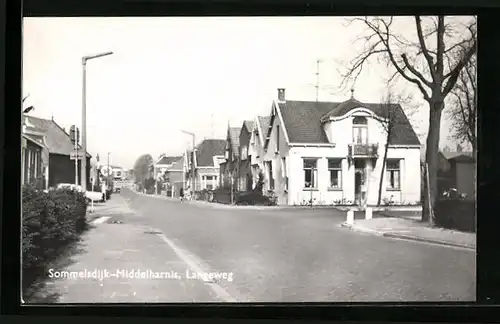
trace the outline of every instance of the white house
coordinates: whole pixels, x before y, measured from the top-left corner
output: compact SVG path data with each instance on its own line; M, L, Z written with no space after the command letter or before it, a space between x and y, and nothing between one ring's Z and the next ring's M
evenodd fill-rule
M192 152L185 152L185 159L184 168L186 171L186 178L187 184L191 187L193 184L193 172L194 174L194 191L211 190L218 188L220 182L218 178L220 175L220 164L224 162L225 159L224 154L226 141L222 139L205 139L195 147L194 161L191 161L193 156Z
M267 190L273 190L278 197L278 203L292 205L312 204L346 204L359 203L361 195L365 195L367 204L374 206L377 202L379 185L387 136L383 126L384 116L388 106L380 103L363 103L352 97L343 103L327 102L291 101L285 99L285 89L278 89L278 99L272 103L271 119L265 142L263 163L267 180L266 184ZM392 104L391 109L395 114L397 120L390 139L382 187L382 198L385 203L402 204L414 204L420 202L420 153L421 145L401 106Z

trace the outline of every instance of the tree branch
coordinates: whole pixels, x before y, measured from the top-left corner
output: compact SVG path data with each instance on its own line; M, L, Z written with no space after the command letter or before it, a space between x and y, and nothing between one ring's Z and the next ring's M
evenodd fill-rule
M421 51L425 58L429 66L431 75L433 81L435 81L435 73L433 59L428 50L426 45L424 36L423 35L420 16L415 16L416 27L417 29L417 33L421 49Z
M472 43L471 47L467 50L463 56L458 62L454 68L448 74L444 76L443 80L446 80L448 78L447 82L443 90L443 95L445 96L451 91L457 80L461 71L464 67L469 62L471 58L476 52L476 43L475 39Z
M389 25L383 21L382 21L385 26L385 32L386 38L384 39L381 31L373 27L372 28L368 22L368 25L379 37L381 41L384 45L386 47L389 58L395 68L400 74L403 77L410 82L416 84L422 93L426 101L430 100L429 96L422 84L418 79L412 78L406 74L403 68L401 68L395 59L390 46L389 29L390 23Z
M401 56L405 65L408 69L411 72L417 77L426 85L430 88L432 87L432 82L428 81L425 77L410 64L407 58L406 54L402 54ZM431 69L431 74L433 74L432 70L432 66Z

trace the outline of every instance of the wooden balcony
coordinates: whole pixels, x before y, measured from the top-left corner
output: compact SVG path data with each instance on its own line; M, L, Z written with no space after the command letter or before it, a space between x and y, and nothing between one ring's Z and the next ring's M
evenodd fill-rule
M378 156L378 144L348 144L348 156L351 158L377 158Z

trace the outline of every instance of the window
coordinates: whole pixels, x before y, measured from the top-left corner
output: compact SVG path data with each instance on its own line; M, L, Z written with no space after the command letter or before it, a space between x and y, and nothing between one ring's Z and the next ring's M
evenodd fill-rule
M340 159L328 159L328 167L330 178L330 182L329 187L335 189L341 189L342 187L342 160Z
M279 138L280 134L280 128L278 124L276 127L276 152L279 152L280 136Z
M211 180L209 181L213 180L213 176L205 176L205 180Z
M286 158L282 158L281 160L281 164L282 176L284 179L285 186L285 190L288 190L288 179L286 167Z
M311 158L307 158L303 160L304 180L304 187L307 188L317 188L318 171L317 168L317 159Z
M360 144L367 144L368 140L368 128L367 121L366 117L361 116L357 116L353 118L353 143Z
M389 190L400 190L400 160L387 160L386 163L387 188Z
M268 170L269 186L269 190L274 190L274 178L272 165L272 161L269 161L268 164Z

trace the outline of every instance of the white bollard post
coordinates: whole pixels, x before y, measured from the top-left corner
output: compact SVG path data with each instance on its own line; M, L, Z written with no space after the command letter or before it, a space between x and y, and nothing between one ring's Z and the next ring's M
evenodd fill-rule
M349 225L353 225L354 221L354 211L352 210L348 210L347 213L347 219L346 223Z
M372 219L372 209L371 207L367 207L365 211L365 217L367 220Z

